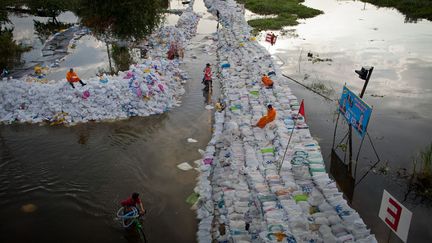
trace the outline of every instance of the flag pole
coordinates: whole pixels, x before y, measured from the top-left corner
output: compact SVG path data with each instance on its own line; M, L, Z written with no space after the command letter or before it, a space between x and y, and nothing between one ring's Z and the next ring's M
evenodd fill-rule
M304 99L303 98L299 109L297 113L296 119L295 119L293 127L287 144L286 148L284 152L283 157L280 163L280 165L278 171L279 176L280 174L280 173L282 166L284 162L285 157L289 147L290 142L292 138L292 136L294 132L294 130L296 126L298 118L298 116L300 113L302 105L304 105L303 103Z

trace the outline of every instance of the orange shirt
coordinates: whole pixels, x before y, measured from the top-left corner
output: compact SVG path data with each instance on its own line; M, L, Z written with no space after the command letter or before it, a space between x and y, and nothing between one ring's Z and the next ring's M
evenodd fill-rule
M268 109L267 116L267 123L272 122L276 117L276 111L273 107L272 109Z
M272 85L273 83L273 81L267 76L263 76L262 79L262 83L263 81L264 85L268 87Z
M71 71L67 72L66 77L66 78L68 82L77 82L79 81L79 77L78 76L75 72L69 72Z
M273 121L276 117L276 111L273 107L272 109L268 109L267 114L267 115L262 117L257 123L256 126L261 127L259 128L264 128L267 124Z

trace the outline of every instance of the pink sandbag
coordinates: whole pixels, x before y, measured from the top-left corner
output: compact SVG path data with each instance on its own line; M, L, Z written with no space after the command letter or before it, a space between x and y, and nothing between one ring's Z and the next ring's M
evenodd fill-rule
M142 91L140 87L138 86L136 89L136 93L139 98L143 97L142 96Z
M203 161L205 165L211 165L213 163L213 159L211 158L205 158Z
M132 72L130 71L129 70L124 78L125 79L129 79L133 77L134 76Z
M160 91L164 92L164 88L162 84L158 84L158 86L160 90Z
M84 99L88 99L86 98L90 97L90 92L87 90L83 92L82 97Z

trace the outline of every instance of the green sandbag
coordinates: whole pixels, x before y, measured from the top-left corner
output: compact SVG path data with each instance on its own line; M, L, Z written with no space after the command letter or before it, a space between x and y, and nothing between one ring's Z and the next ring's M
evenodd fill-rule
M324 162L322 158L310 158L306 159L308 160L310 164L324 164Z
M266 148L262 148L261 150L261 153L274 153L274 148L270 147Z
M186 202L189 204L193 205L197 202L199 198L199 194L195 192L192 193L192 194L187 197Z
M259 91L250 91L250 94L255 96L259 96Z
M301 201L306 201L308 200L308 196L305 194L301 194L294 196L294 199L296 202L297 203Z
M310 172L312 173L317 172L326 172L325 168L310 168Z

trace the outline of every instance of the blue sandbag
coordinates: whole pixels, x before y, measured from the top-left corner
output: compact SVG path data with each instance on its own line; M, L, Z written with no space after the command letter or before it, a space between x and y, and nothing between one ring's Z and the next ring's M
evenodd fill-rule
M221 65L221 68L229 68L230 66L230 64L229 63L225 63Z

